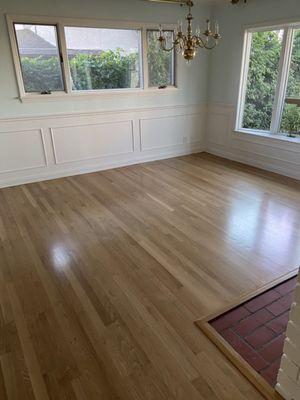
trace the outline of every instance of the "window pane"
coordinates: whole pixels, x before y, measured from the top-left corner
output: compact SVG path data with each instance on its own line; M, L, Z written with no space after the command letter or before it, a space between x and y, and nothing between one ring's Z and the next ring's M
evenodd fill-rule
M148 73L149 87L169 86L173 86L175 84L174 79L174 51L169 52L163 51L160 47L158 40L158 30L148 30L147 34L148 46ZM166 43L167 47L171 47L173 42L174 32L172 31L164 31L166 39Z
M64 89L58 46L57 34L55 26L47 25L14 24L20 59L24 85L26 92L59 91L63 91Z
M270 130L271 124L274 101L278 77L280 57L282 48L282 41L284 30L273 30L275 31L256 32L252 34L252 39L250 55L249 70L247 80L244 114L243 117L243 127L248 129L265 130Z
M140 30L114 29L91 28L81 27L66 27L65 30L68 56L72 81L72 86L74 91L85 90L115 89L130 88L139 88L141 84L140 74L141 34Z
M287 90L285 104L281 124L281 132L287 133L290 135L300 135L300 68L300 29L296 29L294 33L293 45L291 61L288 80Z

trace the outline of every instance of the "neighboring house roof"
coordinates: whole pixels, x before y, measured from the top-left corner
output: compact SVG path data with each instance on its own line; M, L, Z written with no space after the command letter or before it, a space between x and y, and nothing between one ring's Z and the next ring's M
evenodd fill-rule
M119 47L130 53L130 52L135 51L136 41L135 32L126 31L126 38L121 30L111 30L109 37L93 37L93 31L82 32L74 30L72 33L72 48L76 43L78 48L68 49L68 55L72 57L79 53L84 54L100 54L104 51L110 48L114 50ZM21 56L34 57L41 55L50 57L58 54L57 47L43 38L38 34L30 29L19 29L16 31L19 49ZM89 43L90 49L85 48L85 43Z
M57 55L57 48L53 45L31 30L29 29L16 30L18 42L19 49L22 56L30 56L43 54L46 55Z

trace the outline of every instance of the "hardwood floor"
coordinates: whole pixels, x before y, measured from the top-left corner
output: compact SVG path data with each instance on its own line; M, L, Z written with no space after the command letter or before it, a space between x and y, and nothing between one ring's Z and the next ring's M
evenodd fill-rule
M263 399L260 395L193 324L196 319L221 308L235 299L296 268L300 263L300 183L292 180L205 154L183 157L0 190L0 399L34 400L91 400L130 399L224 400Z

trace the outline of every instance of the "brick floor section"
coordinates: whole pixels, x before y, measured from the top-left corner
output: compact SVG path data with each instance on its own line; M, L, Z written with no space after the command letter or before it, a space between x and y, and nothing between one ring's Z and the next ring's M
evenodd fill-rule
M260 374L274 387L276 382L283 350L284 339L289 317L289 312L293 299L293 293L297 283L297 277L290 279L259 295L245 303L214 319L210 323L219 334Z
M245 337L245 340L256 350L270 342L270 341L276 337L276 333L272 330L265 326L263 326L257 329L249 335Z

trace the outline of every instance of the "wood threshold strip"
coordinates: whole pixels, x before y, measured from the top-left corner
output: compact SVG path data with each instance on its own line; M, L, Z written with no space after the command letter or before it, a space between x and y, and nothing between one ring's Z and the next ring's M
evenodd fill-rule
M256 388L267 400L283 400L283 398L262 376L251 367L215 329L208 322L244 303L289 279L292 278L298 274L298 267L290 272L274 280L258 289L240 297L217 312L212 313L199 320L195 320L195 324L216 346Z

